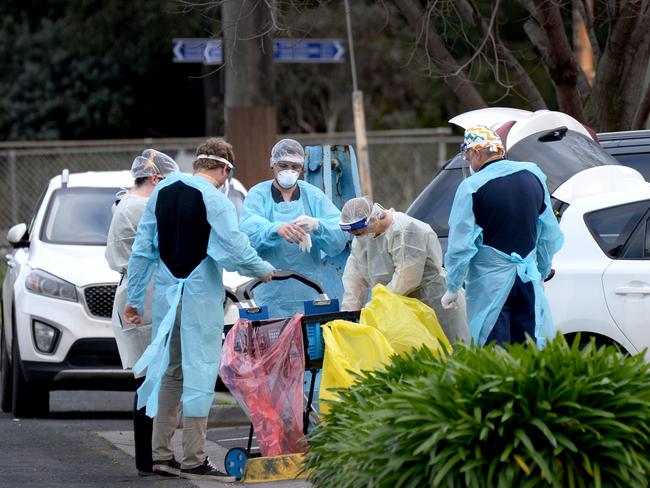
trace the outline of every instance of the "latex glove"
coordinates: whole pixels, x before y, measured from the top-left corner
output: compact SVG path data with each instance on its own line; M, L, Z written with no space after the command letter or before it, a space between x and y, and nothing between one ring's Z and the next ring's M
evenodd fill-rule
M447 290L441 299L441 304L443 309L447 310L454 309L458 307L457 302L458 297L458 293Z
M319 225L318 219L310 216L303 215L294 220L294 224L299 226L307 232L312 232L318 229Z
M311 238L309 234L306 234L302 241L299 243L299 247L300 251L308 253L311 251L312 246L312 242Z
M278 235L287 241L291 243L299 244L304 238L307 233L303 228L295 224L287 223L279 226L277 230Z

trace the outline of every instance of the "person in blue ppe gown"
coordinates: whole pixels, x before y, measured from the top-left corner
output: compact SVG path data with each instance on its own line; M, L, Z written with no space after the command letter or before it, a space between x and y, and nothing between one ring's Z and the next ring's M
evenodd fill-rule
M225 295L222 279L223 269L269 281L273 273L273 266L261 259L250 245L248 238L239 230L234 206L217 188L223 184L234 167L234 156L231 145L220 139L210 139L197 149L193 176L173 173L157 186L150 198L139 225L128 266L128 292L124 315L127 322L140 325L147 285L153 270L157 266L154 285L152 342L133 368L136 374L146 369L146 379L138 391L139 407L146 406L147 415L154 417L153 440L153 471L159 475L223 481L234 481L212 465L205 453L207 423L219 367L224 322L223 307ZM181 403L183 415L183 456L180 464L175 459L171 441L178 423Z
M155 187L169 174L179 170L178 166L172 158L154 149L147 149L134 159L130 172L134 178L134 185L132 189L118 193L108 234L105 256L110 268L120 273L121 277L115 293L112 315L115 337L123 368L131 369L147 347L151 340L151 306L153 291L153 283L149 283L143 312L142 323L139 327L127 326L122 316L125 304L128 285L126 274L132 246L136 236L138 224L144 212L148 200ZM151 418L147 416L143 408L137 409L137 393L135 394L133 415L135 463L139 475L144 476L152 473L152 435L153 423ZM140 386L144 380L143 376L136 376L136 387Z
M447 310L442 308L440 300L446 290L442 265L442 251L437 235L429 225L400 212L385 209L367 197L350 199L342 208L340 227L355 236L343 276L345 292L341 310L359 310L367 303L369 290L378 284L384 285L393 293L418 299L433 309L446 336L454 347L458 341L468 343L468 331L464 295L457 300L459 307Z
M496 132L486 126L474 126L466 129L461 151L469 162L472 175L463 181L457 189L449 220L448 248L445 257L447 291L440 301L444 308L454 307L460 288L465 284L468 320L472 340L480 346L495 340L498 344L524 342L527 334L541 347L555 334L549 307L543 291L542 282L550 274L553 256L563 244L563 236L553 211L544 173L533 163L506 160L504 145Z
M321 190L299 178L304 168L304 151L300 143L291 139L282 139L272 148L270 162L274 178L258 184L251 188L244 202L239 229L247 234L253 246L263 259L268 260L277 270L291 270L306 276L322 285L326 282L325 273L336 273L332 268L325 268L322 261L324 255L335 256L344 251L349 238L339 227L340 212ZM270 317L286 317L303 311L303 302L317 298L317 292L295 280L271 282L256 289L254 298L257 305L268 305ZM324 292L329 293L325 286Z

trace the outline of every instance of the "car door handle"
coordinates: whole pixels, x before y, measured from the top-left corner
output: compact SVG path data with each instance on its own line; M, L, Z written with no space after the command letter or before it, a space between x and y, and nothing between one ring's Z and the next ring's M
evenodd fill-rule
M627 286L623 286L615 289L615 293L620 295L633 294L640 294L645 295L650 294L650 287L646 286L640 287Z
M8 253L5 257L7 261L7 266L11 268L15 267L15 261L13 255L9 254Z

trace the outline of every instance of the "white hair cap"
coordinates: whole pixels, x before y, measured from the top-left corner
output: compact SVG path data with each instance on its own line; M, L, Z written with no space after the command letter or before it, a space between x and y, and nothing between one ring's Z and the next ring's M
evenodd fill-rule
M343 206L339 224L345 230L354 230L374 224L378 220L385 215L386 211L381 205L374 203L370 197L366 196L351 199Z
M283 161L281 162L299 163L304 165L304 161L305 157L304 150L301 144L295 140L291 139L282 139L274 145L271 151L270 164L271 167L277 163Z
M173 172L179 171L179 168L177 164L172 158L165 154L154 149L145 149L141 156L137 156L134 160L131 169L131 173L134 178L149 177L155 174L157 174L163 177Z

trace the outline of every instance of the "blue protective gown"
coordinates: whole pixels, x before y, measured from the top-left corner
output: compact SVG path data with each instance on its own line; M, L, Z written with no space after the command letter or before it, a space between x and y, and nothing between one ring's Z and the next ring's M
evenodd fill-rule
M545 184L546 176L534 163L509 161L504 159L490 164L462 182L457 190L450 215L448 247L445 257L446 284L449 291L458 291L465 282L467 310L471 338L477 344L484 345L508 296L517 276L525 283L532 281L535 293L535 339L539 347L543 347L547 339L552 338L555 332L548 303L543 292L542 280L550 273L553 255L559 250L563 242L563 236L553 211L548 191ZM477 225L473 211L473 194L491 180L512 174L519 171L530 171L543 183L545 210L538 216L536 247L525 257L514 252L509 255L493 247L483 244L483 229Z
M249 276L265 276L274 268L260 258L251 246L248 239L238 228L236 212L232 203L208 181L202 177L173 173L156 187L139 224L128 267L128 303L142 312L148 282L156 264L158 264L154 288L152 342L133 369L137 372L147 369L146 380L138 391L138 408L147 407L146 414L152 417L157 413L160 382L169 362L169 346L178 306L182 303L180 328L183 381L182 401L184 417L208 417L214 394L214 388L218 373L224 321L223 308L225 293L222 279L223 269ZM180 279L174 276L159 256L157 223L155 213L159 190L179 181L201 192L210 229L206 256L186 278Z
M273 179L258 184L250 190L244 202L240 224L241 230L248 235L253 246L263 259L271 263L277 270L291 270L306 276L322 285L326 282L324 273L337 273L334 269L324 267L322 261L323 253L329 256L336 256L344 250L349 238L339 227L340 212L321 190L303 180L299 180L300 198L294 201L276 203L272 197L271 188ZM317 293L295 280L268 282L255 289L255 300L258 305L269 305L269 317L283 317L290 316L297 312L303 312L303 301L316 299ZM311 233L312 248L309 253L300 252L298 244L291 244L277 234L277 229L281 224L292 222L301 215L313 216L319 220L319 228ZM324 291L333 298L332 292L325 287ZM343 272L342 268L338 273L339 282Z

